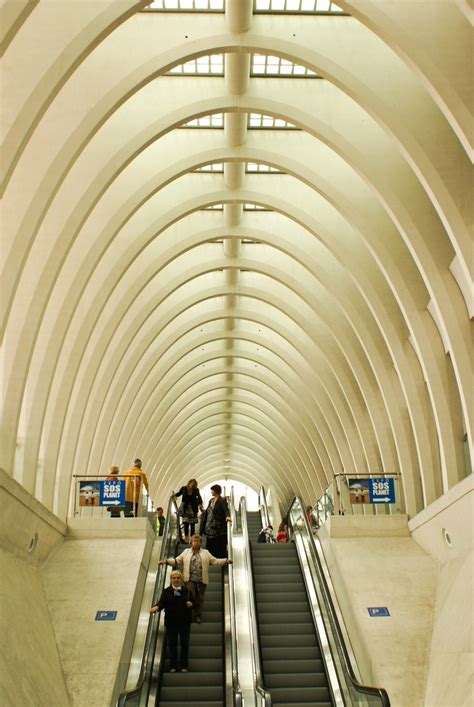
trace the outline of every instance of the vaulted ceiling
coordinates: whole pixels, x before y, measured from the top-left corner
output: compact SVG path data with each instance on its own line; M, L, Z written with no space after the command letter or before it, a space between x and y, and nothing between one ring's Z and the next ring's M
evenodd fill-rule
M225 13L219 0L157 0L151 5L131 0L4 0L2 5L3 49L2 281L3 467L59 517L67 516L73 474L104 473L110 463L125 469L140 455L158 501L187 478L196 477L202 485L227 476L254 487L272 484L284 505L297 492L313 503L336 473L400 472L406 512L414 516L469 473L472 421L470 344L471 292L470 190L471 96L469 10L464 0L357 0L335 4L325 0L226 0Z

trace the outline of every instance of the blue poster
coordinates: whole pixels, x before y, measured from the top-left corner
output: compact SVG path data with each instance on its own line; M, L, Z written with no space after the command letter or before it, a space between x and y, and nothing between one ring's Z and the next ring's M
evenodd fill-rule
M391 616L387 607L368 607L368 612L371 617L382 617Z
M117 615L117 611L97 611L95 619L95 621L113 621L115 620Z
M111 479L100 482L100 506L116 507L121 506L125 506L125 480Z
M370 503L376 504L379 503L395 503L395 493L394 478L376 478L374 479L369 479L369 491Z

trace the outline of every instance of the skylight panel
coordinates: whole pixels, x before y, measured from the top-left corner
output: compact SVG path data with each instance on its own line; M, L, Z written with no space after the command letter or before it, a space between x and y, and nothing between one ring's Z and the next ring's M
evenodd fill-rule
M224 0L154 0L144 9L155 11L181 11L222 12L224 11Z
M243 210L246 211L270 211L273 209L270 209L264 206L254 203L244 203Z
M318 76L315 72L303 66L294 63L290 61L276 56L270 55L252 54L251 76L292 76L309 77L313 78Z
M224 58L223 54L218 54L216 55L209 55L190 60L182 64L175 66L167 74L174 75L203 75L207 76L214 75L224 76Z
M341 7L331 0L254 0L254 12L282 13L286 13L335 14L346 14Z
M224 167L223 163L214 163L210 164L204 165L196 169L192 171L194 172L217 173L223 173L224 169Z
M266 164L250 162L246 163L246 173L260 173L283 174L283 172L278 169Z
M202 116L187 122L182 125L181 128L212 128L223 129L224 125L224 117L223 113L217 113L212 115Z
M248 120L248 129L299 129L294 125L282 119L263 114L255 113L250 113Z

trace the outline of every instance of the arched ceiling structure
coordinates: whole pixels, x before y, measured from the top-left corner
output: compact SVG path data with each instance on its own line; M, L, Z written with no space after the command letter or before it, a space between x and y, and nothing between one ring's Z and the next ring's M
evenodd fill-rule
M2 466L50 509L63 518L67 516L73 474L102 473L111 462L125 469L138 454L149 474L153 496L162 498L187 477L197 477L202 485L227 475L253 487L273 484L283 505L296 493L314 502L336 472L400 472L406 511L413 516L469 473L472 438L470 319L472 315L470 213L471 90L469 9L462 0L360 0L335 4L326 0L226 0L225 12L221 0L155 0L152 7L134 0L3 0L3 241L2 318L4 393Z

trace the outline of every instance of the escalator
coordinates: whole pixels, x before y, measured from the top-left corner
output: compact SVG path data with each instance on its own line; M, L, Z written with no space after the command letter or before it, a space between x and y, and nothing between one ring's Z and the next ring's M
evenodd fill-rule
M260 512L247 512L247 521L250 543L263 675L264 687L270 694L272 704L282 707L313 707L332 707L334 703L318 639L316 634L303 576L295 544L258 543L256 539L261 528Z
M223 568L219 566L209 566L209 584L206 590L204 603L203 620L201 624L193 623L191 626L188 673L168 673L168 656L166 656L161 677L159 691L156 704L165 707L191 706L196 707L221 707L225 704L224 625L223 578ZM177 554L187 547L180 546Z
M195 707L241 707L242 699L238 683L237 654L235 635L235 612L232 565L226 568L210 565L209 570L209 581L204 600L202 623L192 623L191 628L189 650L188 672L169 673L169 658L167 654L164 622L160 612L150 615L138 682L136 687L121 694L116 707L150 707L155 704L164 707L184 707L188 705ZM179 545L178 508L170 501L166 520L160 560L179 555L186 546ZM169 583L166 564L158 567L152 604L156 604L165 585ZM232 550L232 536L230 526L228 531L229 557Z

